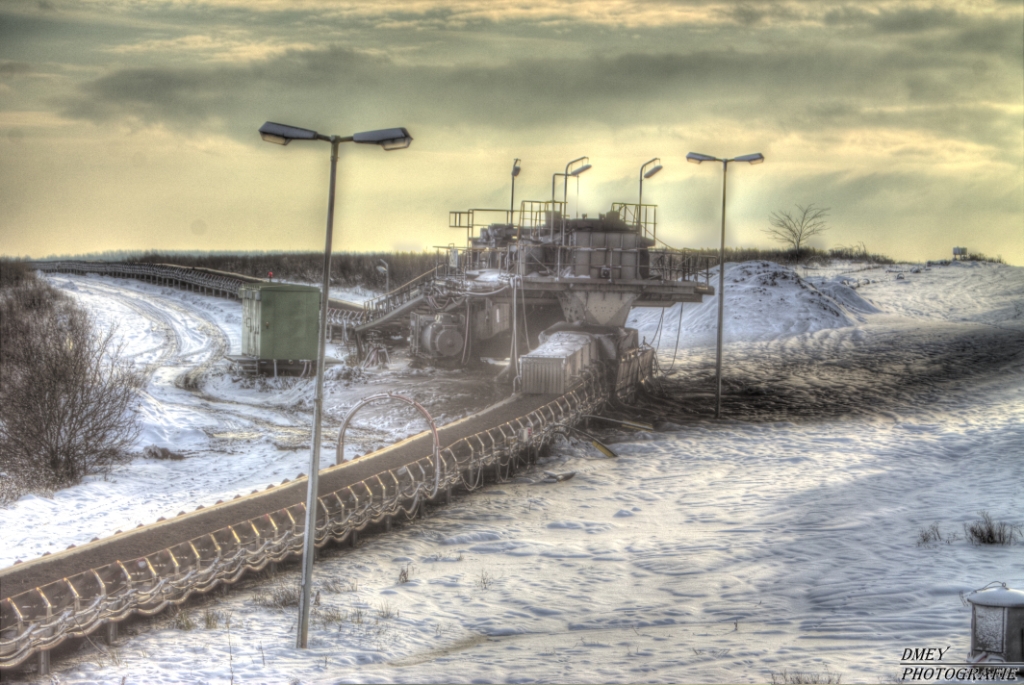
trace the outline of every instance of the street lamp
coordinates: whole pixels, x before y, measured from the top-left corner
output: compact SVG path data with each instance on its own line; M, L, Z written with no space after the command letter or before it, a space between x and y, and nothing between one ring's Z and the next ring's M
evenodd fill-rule
M310 130L267 121L259 130L261 137L268 142L287 146L292 140L319 140L331 143L331 162L329 196L320 309L316 388L314 407L313 437L308 480L299 623L296 647L302 649L307 648L311 588L315 535L323 397L324 371L330 272L335 195L336 175L339 145L344 142L379 145L385 150L405 149L413 140L405 128L394 128L364 132L345 137L334 135L326 136Z
M644 179L649 179L663 169L660 158L654 158L645 163L640 169L639 188L639 196L638 205L642 205L642 192ZM652 164L656 165L645 173L645 169Z
M750 164L758 164L764 162L764 157L760 152L729 159L724 159L698 153L690 152L687 156L687 161L692 163L699 164L706 161L718 161L723 163L723 180L722 221L720 251L718 306L718 320L716 366L716 405L715 418L721 418L722 354L724 295L724 261L726 202L726 184L728 164L732 162L746 162Z
M562 176L564 180L563 187L563 203L567 212L567 180L570 176L578 179L579 175L585 172L591 168L588 157L584 156L571 161L566 166L564 173L555 173L552 177L552 211L554 207L555 197L555 179ZM561 240L564 243L565 212L562 213ZM551 216L550 233L553 241L553 210ZM583 161L585 163L572 171L569 171L574 165ZM559 276L560 274L560 263L561 249L559 246L558 252Z
M384 274L386 278L386 288L385 295L390 293L390 272L388 263L384 259L379 259L380 263L384 266L377 265L376 269L378 272Z
M511 172L511 189L510 212L509 219L510 217L510 224L514 224L514 192L515 180L521 170L520 164L521 160L519 158L515 158Z
M582 157L567 163L564 175L563 200L566 204L567 211L567 181L570 176L576 177L578 182L579 176L591 168L588 157ZM570 171L570 167L579 162L585 162L582 166ZM564 238L564 221L565 219L563 214L563 240ZM578 190L577 192L577 207L578 205Z

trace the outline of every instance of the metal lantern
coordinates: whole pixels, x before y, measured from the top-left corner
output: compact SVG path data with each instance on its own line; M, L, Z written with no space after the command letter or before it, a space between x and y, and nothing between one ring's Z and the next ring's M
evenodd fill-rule
M971 643L970 662L993 662L1016 663L1024 662L1024 591L1008 588L1005 583L992 584L969 594L966 598L972 605Z

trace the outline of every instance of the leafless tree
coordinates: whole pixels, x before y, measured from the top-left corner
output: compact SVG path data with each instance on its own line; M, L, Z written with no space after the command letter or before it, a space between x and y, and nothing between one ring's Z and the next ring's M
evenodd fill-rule
M8 495L18 489L55 489L77 483L85 476L131 458L127 451L137 435L137 421L132 408L143 379L131 363L119 359L121 349L115 341L113 331L101 334L93 330L88 315L67 296L33 277L14 287L0 290L0 472L3 478L20 481L21 488L3 488Z
M777 241L790 245L793 249L800 250L809 238L827 231L830 227L825 219L828 215L830 208L818 208L813 203L806 206L796 205L796 212L791 212L786 210L782 210L772 213L769 220L771 228L761 229Z

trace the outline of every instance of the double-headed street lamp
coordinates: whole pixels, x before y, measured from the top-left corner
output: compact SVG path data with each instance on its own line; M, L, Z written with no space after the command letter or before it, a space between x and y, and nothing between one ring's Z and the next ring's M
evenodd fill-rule
M413 140L405 128L394 128L364 132L345 137L334 135L326 136L310 130L267 121L259 130L263 140L284 146L295 140L319 140L331 143L331 161L329 197L320 310L316 389L314 408L313 438L308 480L299 623L296 646L301 649L307 648L313 559L316 525L318 481L320 455L325 353L329 291L329 279L332 250L336 176L339 145L344 142L378 145L387 151L407 148Z
M758 164L764 162L764 157L760 152L729 159L724 159L698 153L690 152L687 156L687 161L697 164L707 161L723 162L723 179L722 220L719 268L720 272L718 298L718 320L716 366L716 403L715 418L721 418L722 356L724 295L724 278L725 264L724 259L726 208L726 184L728 164L732 162L746 162L750 164Z

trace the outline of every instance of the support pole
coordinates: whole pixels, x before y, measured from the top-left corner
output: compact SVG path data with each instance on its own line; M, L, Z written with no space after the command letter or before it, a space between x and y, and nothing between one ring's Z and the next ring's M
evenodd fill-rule
M726 196L728 160L723 160L723 180L722 213L720 252L720 272L718 298L718 320L716 362L716 402L715 419L721 418L722 361L723 322L724 304L724 282L725 262L724 258L726 213Z
M320 310L316 390L314 405L313 437L309 468L304 536L303 561L300 602L300 613L296 646L300 649L307 649L313 563L315 555L315 535L318 504L318 478L320 467L320 459L324 372L330 272L333 237L336 175L340 139L336 136L331 137L331 163L329 197Z

